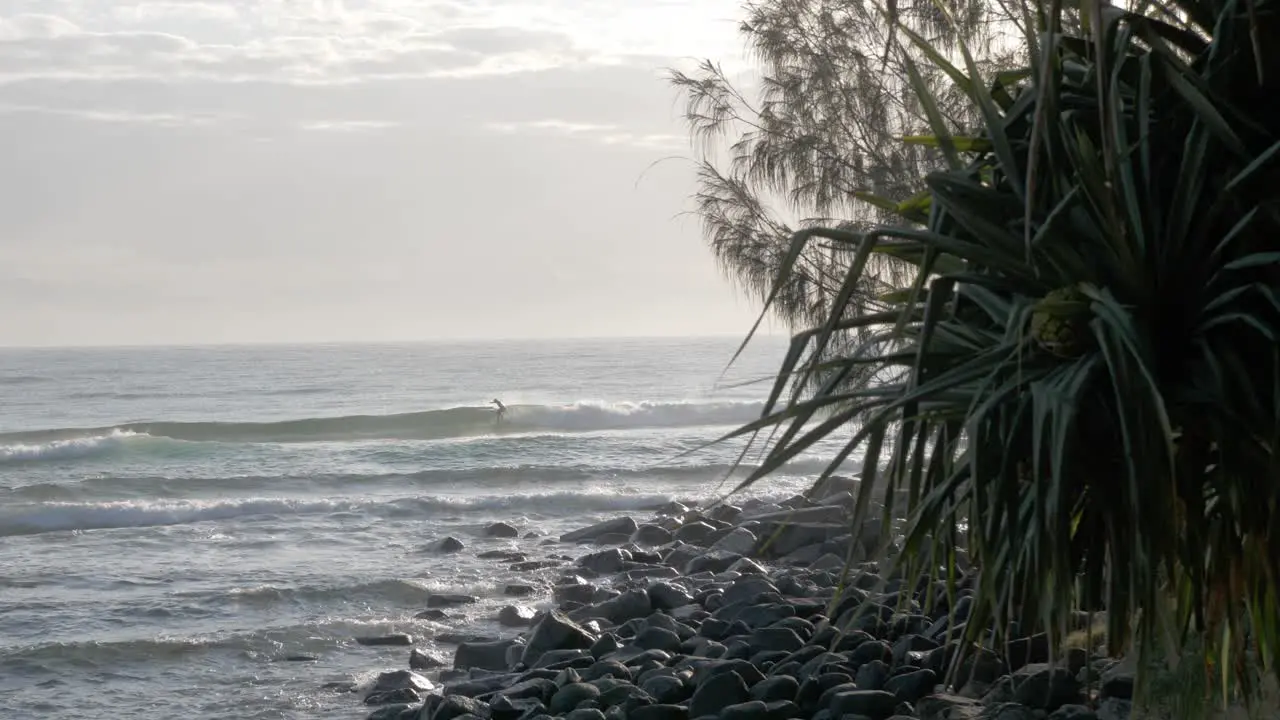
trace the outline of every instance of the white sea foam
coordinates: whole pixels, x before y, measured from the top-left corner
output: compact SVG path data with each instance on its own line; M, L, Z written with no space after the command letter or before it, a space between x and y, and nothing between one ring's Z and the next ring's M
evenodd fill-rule
M46 442L5 444L0 446L0 463L5 463L70 460L98 455L118 449L126 441L143 435L130 430L111 429L101 433L88 436L53 440Z

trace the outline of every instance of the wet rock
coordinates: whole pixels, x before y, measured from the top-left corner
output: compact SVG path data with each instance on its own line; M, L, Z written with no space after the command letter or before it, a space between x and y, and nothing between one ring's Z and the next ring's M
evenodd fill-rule
M755 553L766 558L778 558L783 557L805 546L823 543L844 533L847 526L843 523L806 523L772 522L762 524L758 533L764 539Z
M593 657L599 659L604 657L619 650L620 644L617 637L611 634L603 634L590 646L589 651Z
M504 698L509 701L531 699L543 702L549 700L552 694L558 689L554 681L543 677L531 677L503 687L496 691L496 696ZM496 701L490 704L497 706Z
M1047 720L1098 720L1097 715L1091 710L1087 706L1075 704L1068 704L1060 707L1056 710L1049 714Z
M757 541L756 535L741 526L732 530L711 545L711 550L731 553L743 556L750 554L755 548Z
M629 682L632 678L632 671L616 660L599 660L581 674L582 679L588 682L605 677L611 677Z
M374 692L370 691L363 702L368 705L387 705L391 704L404 705L415 703L421 700L419 693L409 688L399 688L401 689Z
M689 716L694 718L718 714L720 709L726 706L748 701L750 696L747 684L737 672L731 670L713 675L699 684L689 702Z
M630 534L626 532L620 532L618 533L609 533L599 536L592 541L593 544L598 546L605 545L622 545L630 542Z
M782 627L764 627L756 630L751 634L747 641L754 651L778 651L789 653L804 647L805 643L793 629Z
M754 575L739 578L724 591L724 601L726 605L741 603L754 603L759 596L770 593L778 593L777 587L767 578Z
M439 541L436 548L439 552L452 553L466 549L462 541L453 536L449 536Z
M577 561L579 565L599 574L604 575L620 572L631 559L630 553L619 548L611 548L585 555Z
M526 572L559 566L562 561L552 560L534 560L532 561L518 562L509 566L509 569L514 572Z
M290 655L283 658L287 662L313 662L319 660L319 656L309 655Z
M654 704L635 708L623 716L628 720L690 720L691 714L684 706L673 704Z
M504 586L503 594L510 597L526 597L532 595L536 592L536 588L531 585L519 583L509 583Z
M565 716L565 720L605 720L605 714L600 710L596 708L580 708L569 713Z
M662 650L671 653L679 652L681 645L681 640L677 633L671 630L659 627L648 627L635 637L634 645L646 650L653 649Z
M513 698L505 695L495 695L489 702L490 710L490 717L494 720L518 720L523 717L531 717L538 714L543 714L547 711L544 703L536 697Z
M554 610L545 615L536 625L529 637L522 656L522 662L532 667L542 655L552 650L573 649L591 649L597 638L566 615Z
M674 539L684 543L688 543L696 546L700 546L707 542L708 538L714 534L716 530L713 526L704 522L696 521L684 525L674 533Z
M443 594L431 594L427 599L427 608L438 608L455 607L463 605L476 603L479 599L474 596L461 594L441 593Z
M507 627L527 627L533 619L535 615L534 610L525 606L509 605L502 608L498 614L497 619L500 624Z
M750 689L752 699L761 701L766 703L781 700L795 700L799 689L799 682L793 677L785 675L777 675L763 680Z
M982 714L984 720L1038 720L1039 717L1043 717L1043 711L1038 715L1036 710L1018 703L1012 702L989 705L984 710Z
M490 550L477 553L476 557L480 559L498 559L513 563L516 562L521 562L527 559L524 554L516 551L504 550Z
M463 716L469 715L481 718L489 718L490 712L487 703L469 697L457 695L445 695L430 715L430 720L454 720Z
M1052 711L1065 704L1077 703L1082 699L1079 685L1074 676L1067 668L1059 666L1052 667L1047 664L1030 664L1020 669L1012 675L1015 688L1014 701L1028 707Z
M684 566L683 571L685 575L693 575L701 572L720 573L726 570L743 556L723 551L710 551L693 558Z
M572 683L560 688L552 697L548 707L549 711L553 714L565 714L575 709L582 703L589 700L594 700L601 696L601 690L594 685L586 683Z
M644 546L657 546L664 545L670 542L673 538L672 532L658 525L650 524L644 524L639 526L635 532L631 535L631 541Z
M388 635L356 637L355 640L358 644L368 646L409 646L413 644L414 640L412 636L404 633L392 633Z
M436 608L431 608L417 613L414 617L415 619L435 621L443 620L448 618L448 614L443 610Z
M880 659L876 659L858 666L854 681L860 689L873 690L885 689L885 685L890 675L890 666Z
M938 681L936 673L928 668L895 675L884 682L883 690L892 694L901 702L914 703L923 697L932 694Z
M638 527L634 519L627 517L622 517L600 522L588 527L566 533L560 536L560 542L576 542L582 540L593 540L608 534L624 534L629 537Z
M1114 697L1104 699L1100 702L1095 712L1096 716L1098 720L1129 720L1132 713L1132 701Z
M689 698L693 689L677 677L660 675L647 678L640 686L642 690L650 695L660 704L672 704L681 702Z
M917 714L921 720L977 720L982 709L982 704L977 700L951 694L935 694L924 698L915 704Z
M375 710L366 717L366 720L399 720L405 714L411 720L416 720L418 716L417 708L413 704L402 703L382 707Z
M501 538L516 538L520 536L520 532L516 527L504 522L496 522L487 526L484 530L484 535L488 537Z
M435 689L435 685L425 677L408 669L381 673L375 680L368 693L371 697L376 694L407 690L417 693L426 693ZM402 700L389 702L415 702L419 699L415 695L412 699Z
M506 656L508 647L521 644L515 640L500 640L485 642L464 642L459 644L454 657L453 666L458 669L477 668L488 670L505 671L508 667Z
M622 624L632 619L645 617L653 610L647 592L643 590L636 589L625 592L614 598L574 611L570 616L576 619L586 619L594 617L599 617L615 624Z
M893 694L884 691L868 690L852 690L838 693L831 698L827 707L833 716L838 717L846 715L861 715L866 716L874 720L886 718L894 714L898 701Z
M1136 673L1127 664L1119 663L1112 666L1101 673L1101 680L1099 686L1099 693L1101 698L1117 698L1125 700L1132 700L1136 681Z
M553 587L553 599L558 603L573 602L590 603L594 597L597 587L583 581L573 583L559 584Z
M448 666L448 659L438 652L430 651L424 651L416 648L410 651L409 660L409 668L416 670L428 670Z
M649 586L647 591L650 599L650 604L654 609L669 610L691 604L693 600L693 596L684 587L668 582L655 582Z

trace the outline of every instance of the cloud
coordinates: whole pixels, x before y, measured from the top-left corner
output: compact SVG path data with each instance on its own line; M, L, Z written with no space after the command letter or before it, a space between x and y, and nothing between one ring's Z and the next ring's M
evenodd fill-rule
M606 145L627 145L641 148L656 149L675 149L687 144L687 137L671 133L637 133L613 124L596 124L550 119L544 120L517 122L496 122L486 123L485 128L498 133L515 135L519 134L533 136L553 136L583 139Z

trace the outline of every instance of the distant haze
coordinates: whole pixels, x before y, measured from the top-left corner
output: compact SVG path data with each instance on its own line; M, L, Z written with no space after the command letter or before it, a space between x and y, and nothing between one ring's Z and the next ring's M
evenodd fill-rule
M687 210L694 177L689 162L656 160L690 154L676 95L661 76L664 68L698 57L740 58L737 0L171 0L4 0L0 16L0 345L207 343L743 333L757 311L722 276Z

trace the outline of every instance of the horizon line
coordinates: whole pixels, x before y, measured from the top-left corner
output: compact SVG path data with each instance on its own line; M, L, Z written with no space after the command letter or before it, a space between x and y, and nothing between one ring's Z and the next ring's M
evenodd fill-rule
M477 344L625 341L665 340L679 340L746 339L747 331L715 333L658 335L547 336L486 337L446 337L421 339L377 339L272 341L266 340L191 342L167 342L119 344L72 344L0 345L0 351L17 350L92 350L179 349L267 347L379 346L410 345L454 345ZM789 337L791 332L769 332L764 326L755 333L756 337Z

